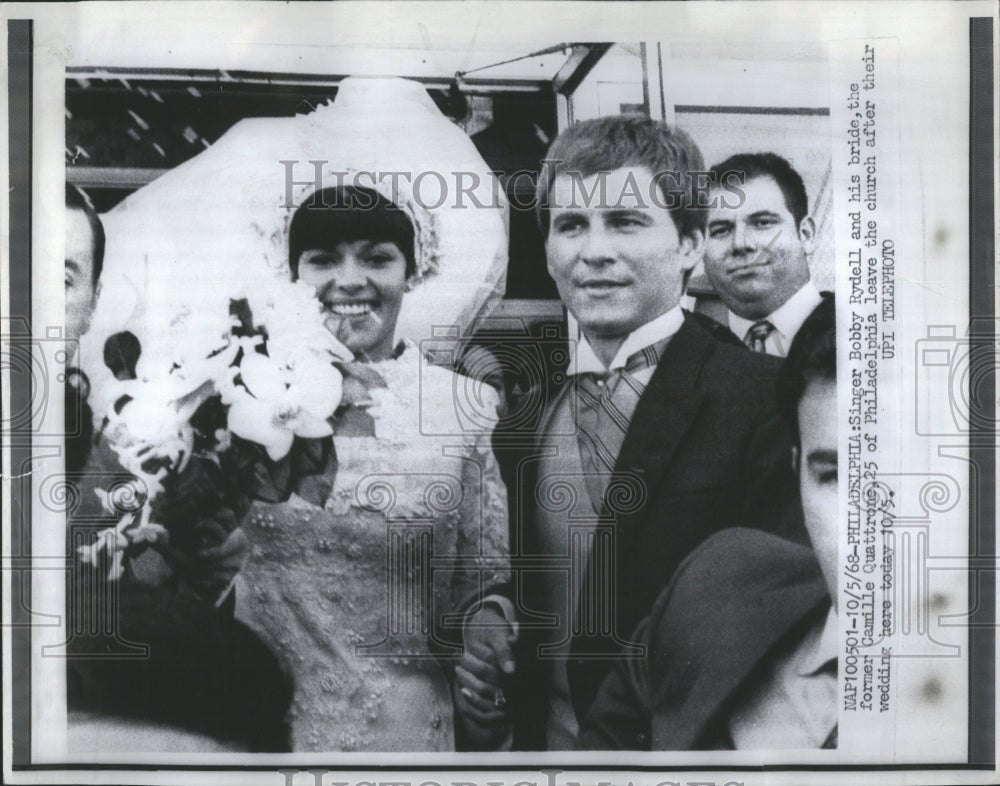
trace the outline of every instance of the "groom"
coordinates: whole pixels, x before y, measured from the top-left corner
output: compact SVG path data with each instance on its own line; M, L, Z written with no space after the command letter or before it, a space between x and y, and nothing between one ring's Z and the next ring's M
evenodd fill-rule
M522 565L516 598L520 620L516 679L510 692L515 748L563 750L575 747L578 724L616 660L643 656L643 649L627 639L685 556L713 532L736 525L762 528L804 540L795 479L788 459L790 443L772 401L779 361L724 342L680 309L681 296L704 247L705 215L698 203L694 173L705 170L700 150L686 134L642 115L607 117L580 123L564 131L551 146L537 190L539 220L546 239L548 270L568 311L568 366L549 370L550 392L532 445L520 447L510 434L497 433L496 444L512 501L512 557Z

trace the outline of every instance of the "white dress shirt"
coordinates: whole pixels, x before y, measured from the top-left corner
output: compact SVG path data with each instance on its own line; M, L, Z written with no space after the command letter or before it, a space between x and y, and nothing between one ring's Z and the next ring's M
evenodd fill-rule
M804 322L822 300L821 293L810 280L781 306L765 318L776 328L765 341L765 350L767 354L779 357L785 357L793 339ZM742 341L746 342L748 331L758 320L743 318L729 311L729 328Z
M603 374L618 368L623 368L631 355L645 347L672 336L680 329L684 320L683 311L679 305L644 324L628 335L607 368L598 357L572 314L567 314L568 334L570 338L569 353L570 362L567 371L569 375L588 373ZM648 367L637 371L632 375L644 385L648 383L656 367Z

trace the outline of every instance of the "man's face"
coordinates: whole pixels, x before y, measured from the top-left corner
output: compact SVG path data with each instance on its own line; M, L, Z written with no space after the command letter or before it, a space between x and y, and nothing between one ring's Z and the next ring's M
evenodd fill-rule
M723 207L727 200L731 204L732 194L714 190L711 196L720 205L709 210L704 262L706 272L720 297L731 311L747 319L757 319L767 316L783 304L809 280L808 256L813 250L814 222L806 216L797 229L778 183L768 175L746 181L742 188L746 200L736 208Z
M836 383L830 379L817 379L808 383L798 406L798 419L800 435L799 474L800 488L805 524L831 594L836 603L838 566L838 511L837 406Z
M65 333L68 340L75 341L88 330L95 303L95 285L93 280L94 258L94 234L85 212L70 208L66 213L65 290Z
M606 200L599 199L600 190L588 201L583 194L592 192L598 182L598 174L575 182L568 174L558 174L553 183L549 231L546 243L548 270L557 286L561 299L589 338L623 339L637 328L677 305L682 294L684 274L696 264L701 248L701 237L680 239L671 214L650 199L651 172L646 166L616 169L606 175Z

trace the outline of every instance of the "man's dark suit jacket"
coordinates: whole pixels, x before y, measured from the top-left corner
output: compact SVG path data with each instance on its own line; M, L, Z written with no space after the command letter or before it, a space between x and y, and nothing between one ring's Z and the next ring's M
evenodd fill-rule
M648 645L649 658L642 661L620 661L606 679L581 726L580 746L592 750L626 749L671 750L732 748L727 725L732 710L759 682L759 677L776 650L786 651L829 611L830 597L812 550L760 531L733 529L716 534L689 556L633 636Z
M711 328L688 316L668 345L634 413L618 458L615 472L642 481L645 496L617 514L606 508L615 533L613 565L600 567L603 576L613 569L612 633L582 631L573 635L567 667L571 696L577 716L582 718L636 625L648 612L682 560L703 540L718 530L738 525L766 529L807 543L802 524L797 482L792 470L789 438L775 408L775 380L781 361L714 338ZM502 424L493 441L511 500L511 555L517 577L515 594L522 622L517 658L518 674L509 692L516 750L545 749L549 661L539 660L531 613L544 608L541 583L536 573L516 570L539 552L535 519L538 464L538 434L531 444L519 443ZM596 582L597 567L591 551L584 584ZM568 385L563 368L551 368L549 379ZM551 384L549 390L554 395L560 385Z

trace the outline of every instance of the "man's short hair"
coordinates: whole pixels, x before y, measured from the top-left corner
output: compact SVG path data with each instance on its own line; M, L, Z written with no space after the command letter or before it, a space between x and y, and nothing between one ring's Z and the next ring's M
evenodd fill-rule
M66 182L65 191L65 205L68 210L78 210L84 213L92 230L93 242L92 284L96 287L102 271L105 248L105 232L101 221L88 196L74 185Z
M289 264L292 278L297 279L299 258L304 251L314 249L332 251L341 243L368 240L394 243L406 257L406 277L415 273L415 232L413 223L402 209L372 188L345 185L317 190L295 211L289 229Z
M836 331L835 300L832 295L825 297L805 321L796 335L779 372L777 384L777 393L779 409L797 445L799 441L798 420L798 407L806 388L810 382L818 380L836 380Z
M697 175L704 172L704 159L698 147L688 134L681 130L641 114L628 114L600 118L581 122L569 127L557 137L548 150L536 188L536 212L543 235L548 235L551 194L554 181L559 174L570 173L583 178L628 167L646 167L654 174L671 173L658 180L664 204L668 205L679 236L688 237L705 230L706 216L704 209L698 209L696 195Z
M731 172L739 172L744 183L760 177L771 177L777 184L782 192L786 206L793 218L797 229L808 213L808 201L807 194L802 178L786 159L774 153L744 153L733 155L710 169L713 183L723 183L723 176Z

